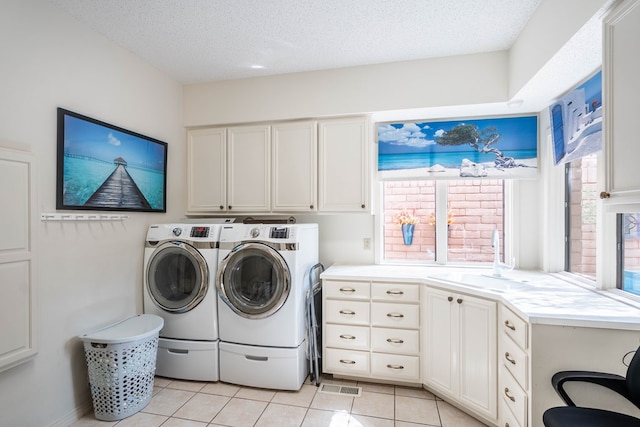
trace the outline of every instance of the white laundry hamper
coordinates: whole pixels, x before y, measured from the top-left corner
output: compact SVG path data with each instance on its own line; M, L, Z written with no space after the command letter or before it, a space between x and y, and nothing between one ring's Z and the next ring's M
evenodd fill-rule
M79 336L84 343L85 355L88 367L88 374L95 415L98 420L111 421L118 420L131 416L145 407L151 401L156 365L159 332L165 322L160 316L144 314L131 317L93 332Z

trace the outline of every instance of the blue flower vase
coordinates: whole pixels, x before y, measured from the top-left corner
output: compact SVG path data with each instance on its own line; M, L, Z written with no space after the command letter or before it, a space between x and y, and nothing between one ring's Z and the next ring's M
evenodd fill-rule
M412 243L414 232L415 224L403 224L401 225L402 229L402 233L405 246L406 245L411 245Z

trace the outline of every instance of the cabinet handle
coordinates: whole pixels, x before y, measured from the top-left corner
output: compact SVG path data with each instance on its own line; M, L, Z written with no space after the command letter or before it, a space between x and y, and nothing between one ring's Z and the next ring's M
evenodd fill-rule
M310 205L310 209L314 209L314 205Z
M453 301L453 297L451 296L450 296L446 299L450 302Z
M224 206L222 205L220 205L219 208L220 210L224 210Z
M514 331L516 330L516 328L509 320L505 320L504 324L505 326L506 327Z
M510 394L509 393L509 389L506 387L505 386L504 393L507 398L508 398L513 402L515 402L515 397Z
M356 364L356 362L352 360L350 360L340 359L340 363L350 365Z
M510 427L509 423L507 421L504 426L505 427Z
M389 290L385 292L389 295L403 295L404 293L403 291L397 290Z
M505 356L504 354L505 359L511 363L511 364L516 365L516 360L511 356L509 352L505 352Z
M602 192L601 192L599 196L601 200L602 199L609 199L611 197L610 193L604 191Z
M458 304L460 304L464 301L463 300L462 298L458 298L457 301Z
M347 340L352 340L356 339L356 337L352 335L343 335L345 334L339 336L341 337L339 338Z
M340 292L345 293L354 293L356 289L347 287L342 287L341 289L340 287Z
M366 207L366 206L363 202L361 205L362 210L363 209L367 208Z
M389 313L388 312L387 317L392 318L403 318L404 316L403 314L399 313Z
M400 370L404 369L404 366L400 365L395 365L387 364L386 367L390 369Z
M231 204L230 206L229 204L228 209L231 210L232 208Z
M345 315L355 315L356 313L354 311L346 310L340 310L339 313Z
M395 338L389 338L386 340L388 343L397 344L403 344L404 342L404 340Z

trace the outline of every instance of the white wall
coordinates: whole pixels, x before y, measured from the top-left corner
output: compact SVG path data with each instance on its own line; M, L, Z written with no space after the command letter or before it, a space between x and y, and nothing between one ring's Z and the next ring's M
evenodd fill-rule
M176 82L54 9L46 0L3 0L0 6L0 95L0 144L28 148L35 154L37 163L37 217L42 212L55 212L56 144L56 110L58 106L168 142L168 212L164 214L131 213L124 222L69 223L36 221L36 236L38 307L36 314L40 353L32 360L0 374L0 426L26 426L67 425L75 419L77 408L88 409L90 400L82 344L76 337L85 332L142 311L142 262L144 237L149 223L174 221L184 213L185 159L184 131L182 125L182 88Z

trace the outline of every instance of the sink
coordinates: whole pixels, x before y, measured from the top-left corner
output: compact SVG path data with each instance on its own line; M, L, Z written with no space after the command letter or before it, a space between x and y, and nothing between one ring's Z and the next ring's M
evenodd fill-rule
M521 281L507 277L498 277L488 274L451 273L447 274L429 276L435 279L451 282L464 285L470 287L480 288L490 290L496 292L503 292L513 290L523 289L529 286L526 282Z

